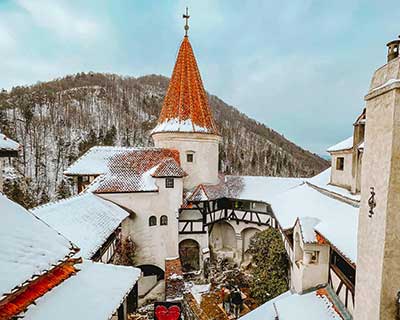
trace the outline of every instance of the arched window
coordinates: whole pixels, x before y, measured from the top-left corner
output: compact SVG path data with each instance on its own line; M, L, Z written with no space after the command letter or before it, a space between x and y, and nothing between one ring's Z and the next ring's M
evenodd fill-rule
M149 219L149 226L153 226L157 225L157 220L156 216L150 216Z
M162 215L160 218L160 225L168 225L168 217L166 215Z

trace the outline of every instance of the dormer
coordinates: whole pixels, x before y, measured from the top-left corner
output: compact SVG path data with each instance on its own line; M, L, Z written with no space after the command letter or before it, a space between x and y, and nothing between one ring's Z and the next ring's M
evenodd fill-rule
M331 156L331 173L330 184L347 189L352 193L356 194L360 192L361 180L361 168L362 156L364 149L364 138L366 118L364 109L362 113L357 118L353 126L353 135L346 139L330 147L327 151Z
M352 184L352 169L353 147L353 136L352 136L344 140L331 147L327 150L331 156L331 167L332 165L330 184L348 189L350 191Z
M292 264L291 275L291 289L296 292L299 293L324 285L328 282L329 260L329 246L324 243L319 243L315 228L321 220L310 217L303 217L298 219L297 219L293 229L294 243L293 253L291 259Z

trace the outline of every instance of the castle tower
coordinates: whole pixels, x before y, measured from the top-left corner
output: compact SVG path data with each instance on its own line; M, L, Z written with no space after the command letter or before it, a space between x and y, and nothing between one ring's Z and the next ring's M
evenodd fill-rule
M355 320L393 320L397 319L398 306L397 297L400 287L400 57L394 55L394 49L396 42L398 49L399 40L388 44L389 50L387 64L375 71L372 79L369 93L365 96L366 104L366 115L365 144L362 167L361 202L358 231L358 244L355 308Z
M221 139L212 115L193 51L187 33L189 28L187 22L189 17L186 12L185 35L180 47L170 82L163 104L157 126L152 130L152 137L156 147L171 148L178 149L180 153L180 163L188 176L184 178L184 188L191 188L201 183L208 184L218 184L218 156L219 150L218 146Z

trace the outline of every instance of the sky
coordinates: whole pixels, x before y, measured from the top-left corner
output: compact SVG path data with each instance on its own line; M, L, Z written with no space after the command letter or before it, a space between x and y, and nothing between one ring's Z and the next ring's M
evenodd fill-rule
M151 74L171 75L177 52L184 33L182 14L188 5L190 17L189 37L194 50L206 90L253 118L280 133L297 144L316 153L323 154L329 146L352 135L352 123L363 108L365 96L374 70L386 63L386 43L400 35L398 0L372 1L339 0L331 1L292 0L288 1L222 0L173 1L167 0L0 0L0 88L10 89L14 86L32 84L83 71L108 72L132 76Z

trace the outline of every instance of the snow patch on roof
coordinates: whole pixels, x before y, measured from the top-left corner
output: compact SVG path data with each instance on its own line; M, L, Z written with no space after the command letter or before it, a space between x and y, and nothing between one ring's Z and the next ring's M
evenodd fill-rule
M297 218L301 219L305 217L315 218L321 221L315 226L315 230L320 233L345 256L352 262L356 264L357 254L358 208L325 195L309 186L305 184L274 196L270 202L277 219L283 229L288 229L293 227Z
M310 184L327 191L354 201L359 202L361 197L360 194L353 194L348 190L347 189L336 186L330 184L331 171L331 167L321 173L311 178L306 180Z
M303 184L304 179L300 178L267 177L265 176L240 176L243 180L243 188L237 196L238 199L249 200L261 201L269 203L271 198L276 195L283 192L300 185ZM229 175L227 178L229 179Z
M64 172L65 175L99 175L108 172L108 161L112 157L120 153L133 150L137 150L137 148L123 147L94 146L90 149L82 156L76 161L68 168Z
M353 136L350 137L332 146L327 149L327 152L333 152L347 150L352 148L353 146Z
M0 150L9 151L17 151L20 149L21 145L13 140L4 135L5 134L0 133Z
M301 228L303 240L306 243L313 243L317 241L315 230L315 226L321 221L317 218L311 217L303 217L299 219L299 223Z
M80 195L32 209L31 211L42 220L69 239L81 249L80 254L83 258L90 259L106 241L128 215L127 211L112 203L88 192Z
M75 251L72 244L65 238L29 212L0 193L0 204L1 212L0 235L0 301L3 294L10 293L16 287L27 281L31 280L33 276L43 274L63 260L72 255Z
M176 119L168 119L159 124L152 130L152 134L160 132L191 132L210 133L214 133L213 129L209 129L205 127L202 127L193 123L191 119L182 120Z
M340 320L342 320L342 318L335 309L334 306L327 296L318 294L318 291L316 291L300 295L298 294L293 294L289 291L269 301L242 317L243 320L276 320L278 315L279 320Z
M190 291L193 296L198 304L200 305L202 300L202 295L209 292L211 287L211 284L204 284L202 285L190 283L185 283L185 289Z
M85 261L81 264L74 265L80 270L76 275L68 279L36 301L36 305L31 305L24 315L24 319L31 320L68 320L76 316L80 319L91 320L108 319L112 316L126 296L130 292L140 276L140 270L136 268L97 263L89 261Z

